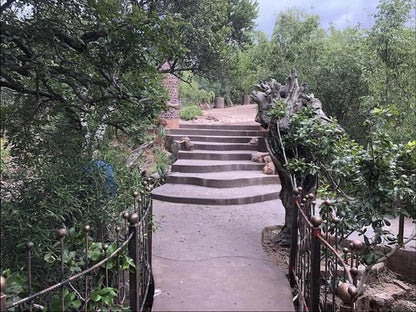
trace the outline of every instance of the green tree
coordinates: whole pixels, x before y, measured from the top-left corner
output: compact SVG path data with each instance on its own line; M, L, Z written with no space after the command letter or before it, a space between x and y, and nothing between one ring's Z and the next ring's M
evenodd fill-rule
M191 105L210 104L214 100L215 94L213 91L209 91L202 88L199 83L197 76L193 76L188 73L186 73L181 77L185 80L180 82L179 89L179 97L182 105L186 106Z
M154 9L158 12L159 16L173 16L179 24L177 31L179 36L179 40L184 46L184 54L170 57L171 67L168 71L173 72L177 70L188 70L197 71L207 77L221 79L223 71L226 71L227 59L231 53L240 47L243 47L250 42L250 32L255 26L254 20L257 16L257 2L250 0L163 0L159 1L154 1Z
M151 140L156 121L165 104L166 93L161 85L161 66L168 60L171 65L170 72L189 69L209 72L210 61L220 60L228 48L246 42L246 31L250 30L255 4L245 0L214 1L200 0L179 1L87 0L80 1L70 0L54 1L12 0L1 3L1 88L8 96L2 99L2 128L10 145L13 161L19 168L10 200L2 202L2 240L8 244L2 244L2 265L19 265L18 258L23 249L13 248L19 243L21 248L28 239L34 240L36 246L48 244L52 237L50 233L58 226L91 222L101 226L105 220L115 219L126 206L131 189L141 185L141 176L137 168L130 170L125 167L127 149L115 143L114 137L131 146ZM114 165L119 192L114 198L108 197L104 175L99 171L87 172L95 160L102 160Z
M241 95L249 94L256 83L261 80L265 80L271 77L272 72L270 67L271 45L265 33L258 31L253 33L253 45L239 51L234 54L231 59L231 68L229 76L229 83L233 92L233 96L237 101L241 100Z
M271 42L272 46L271 65L275 78L282 82L287 80L287 74L291 69L296 67L300 77L304 77L304 81L313 81L309 78L311 73L315 70L314 64L320 54L326 33L322 28L320 24L319 16L306 14L305 12L295 9L291 9L278 15L274 28ZM316 87L310 82L312 90Z
M368 82L364 77L367 56L365 48L365 38L363 32L357 27L355 28L348 28L341 31L331 28L329 35L325 38L324 43L321 47L319 55L316 60L311 66L310 76L315 95L322 101L326 113L330 116L336 118L342 127L354 138L360 141L363 141L363 122L367 117L362 98L368 95Z
M416 8L414 2L409 0L381 0L378 7L378 11L375 17L375 24L368 34L368 63L366 67L365 77L370 88L370 92L367 98L367 106L375 105L381 108L389 108L391 115L390 122L385 125L385 130L390 132L397 142L406 142L416 137L416 91L414 87L416 83L416 59L415 55L416 47L416 30L414 26L415 19L410 15ZM397 127L403 130L397 133Z

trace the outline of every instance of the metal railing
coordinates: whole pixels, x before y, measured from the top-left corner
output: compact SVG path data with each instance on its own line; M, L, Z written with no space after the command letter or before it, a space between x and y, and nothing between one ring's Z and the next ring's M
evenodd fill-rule
M359 254L363 244L359 241L353 241L348 248L342 247L341 243L343 236L339 229L340 219L335 216L329 215L329 209L324 221L317 215L315 198L314 194L302 195L302 188L298 188L295 192L294 216L292 225L292 229L289 266L289 277L292 288L296 290L295 303L298 311L323 311L327 312L344 311L355 311L355 302L357 298L357 280L359 260ZM325 201L326 208L330 206L330 201ZM330 228L333 235L328 234Z
M115 250L108 255L109 244L103 244L104 258L82 271L65 278L65 261L64 261L66 229L62 228L58 230L60 245L60 269L61 281L36 293L32 293L32 258L31 251L34 246L32 242L26 243L27 255L27 282L28 296L13 302L7 302L6 279L1 276L1 311L7 311L14 308L32 311L36 300L55 291L60 290L60 311L65 311L65 287L68 287L76 293L77 299L82 302L77 310L90 311L89 304L93 290L91 273L100 269L103 276L103 287L111 287L118 290L117 295L112 299L112 303L122 306L128 301L130 310L134 312L143 311L151 311L153 302L154 288L152 272L152 204L150 193L146 191L133 192L134 202L132 212L123 211L124 234L121 226L115 227ZM90 228L87 224L84 229L85 239L85 261L88 265ZM130 265L126 268L122 269L119 255L124 252L131 259L134 265ZM110 279L109 267L107 263L111 260L116 263ZM81 289L76 289L72 282L78 281L78 285L82 285Z

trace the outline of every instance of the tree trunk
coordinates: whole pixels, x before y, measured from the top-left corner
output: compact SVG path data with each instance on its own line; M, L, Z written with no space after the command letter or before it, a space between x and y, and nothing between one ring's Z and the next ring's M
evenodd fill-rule
M306 95L306 85L299 86L297 78L296 70L292 70L286 85L282 85L278 83L274 79L256 86L257 90L254 90L251 95L254 102L258 104L258 112L255 120L260 123L262 127L268 130L265 136L266 145L269 153L275 166L281 182L281 187L280 198L285 209L285 223L280 233L273 239L276 244L289 245L290 241L291 228L293 216L294 202L293 192L296 187L301 186L303 194L315 193L317 186L317 176L308 174L301 177L293 177L290 172L286 169L285 165L289 159L296 157L302 157L309 160L311 156L308 150L299 146L297 147L298 155L294 155L292 150L286 150L281 139L288 132L290 118L304 106L314 107L315 111L321 118L327 119L321 108L321 103L316 99L311 96ZM270 109L278 99L286 101L286 116L280 119L276 119L268 115Z

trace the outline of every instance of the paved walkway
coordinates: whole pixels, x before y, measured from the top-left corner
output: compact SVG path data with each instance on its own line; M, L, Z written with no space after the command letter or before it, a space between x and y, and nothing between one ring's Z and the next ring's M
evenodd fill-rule
M285 274L264 253L261 243L261 231L266 225L283 224L284 210L280 200L276 200L252 204L220 206L216 205L198 205L162 202L154 200L154 211L156 227L153 244L153 266L156 290L153 311L293 311L291 291Z

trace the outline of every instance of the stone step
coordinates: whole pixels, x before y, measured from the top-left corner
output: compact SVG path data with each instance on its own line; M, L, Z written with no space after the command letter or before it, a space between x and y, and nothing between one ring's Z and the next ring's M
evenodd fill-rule
M279 197L280 185L261 185L240 187L228 188L215 188L183 184L172 184L168 183L157 188L152 191L152 198L158 200L170 202L191 204L214 205L239 205L259 202L276 199Z
M196 150L191 151L178 151L178 159L190 159L213 160L251 160L251 157L254 151L236 151L232 150L228 151L214 151Z
M213 129L234 130L253 130L260 131L261 127L257 124L246 125L242 124L190 124L184 124L183 123L179 124L179 129Z
M220 151L241 150L245 150L256 151L260 148L258 143L254 144L244 143L225 143L211 142L193 141L195 150L213 150Z
M199 173L217 172L226 171L230 171L239 170L237 171L246 170L253 170L262 171L265 163L258 163L247 160L237 161L206 160L184 159L179 159L172 165L171 170L173 172Z
M171 128L167 130L167 134L172 135L177 135L186 136L191 135L214 136L244 136L249 137L258 136L262 136L262 131L250 130L233 130L211 129L191 129Z
M201 173L189 173L171 172L166 179L166 183L181 184L190 184L208 187L223 188L228 188L255 185L262 185L275 184L279 183L279 179L277 175L266 175L259 171L229 171L227 172Z
M178 134L168 134L168 136L172 137L173 140L180 140L185 136L189 138L192 142L196 141L200 142L204 142L233 143L249 143L252 138L255 138L259 140L264 140L262 136L254 136L250 137L244 136L212 136L196 135L188 134L184 135Z

